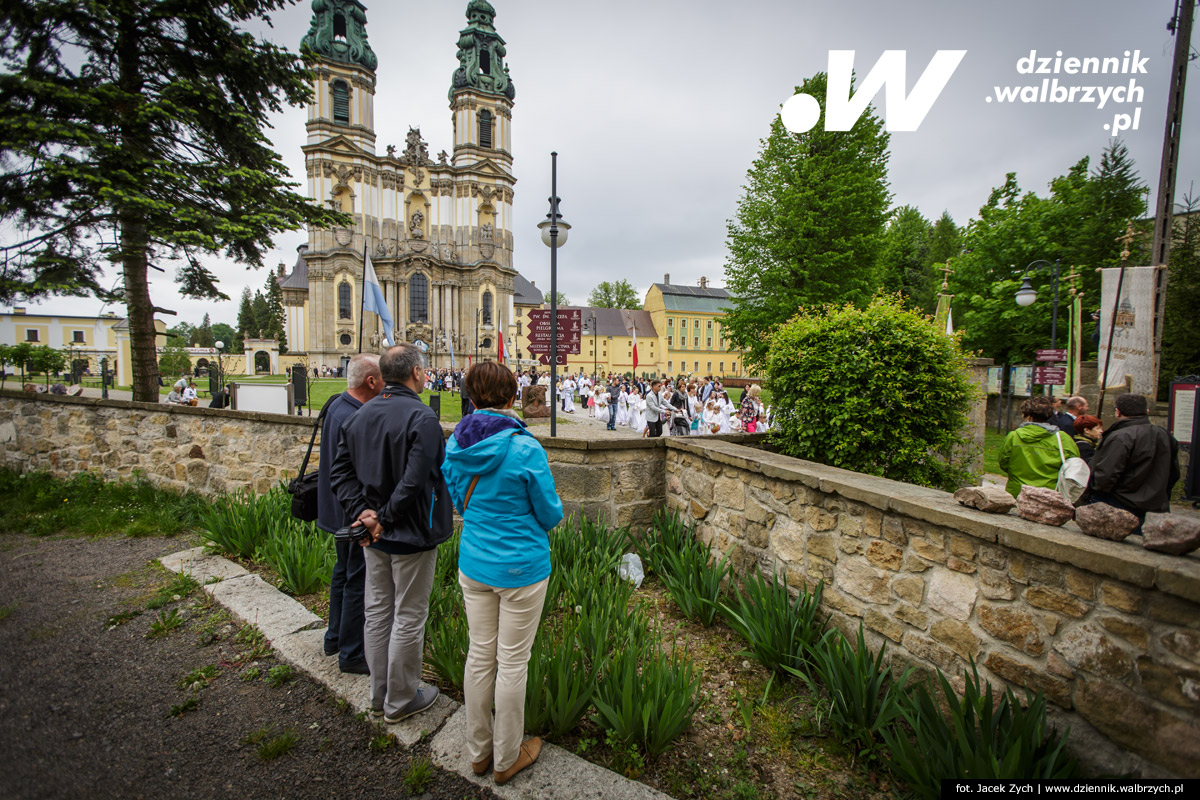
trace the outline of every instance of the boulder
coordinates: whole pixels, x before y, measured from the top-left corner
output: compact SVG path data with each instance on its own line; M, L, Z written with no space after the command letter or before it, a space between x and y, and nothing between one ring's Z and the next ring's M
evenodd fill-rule
M1025 485L1022 488L1016 502L1018 513L1022 518L1032 521L1054 526L1061 526L1073 518L1075 511L1074 506L1065 500L1061 494L1055 490Z
M990 513L1005 514L1016 505L1016 501L1003 487L997 486L963 487L954 493L954 499L963 505Z
M1147 513L1142 527L1144 536L1144 547L1150 550L1178 555L1186 554L1200 547L1200 517L1168 513Z
M1075 516L1078 524L1083 533L1095 537L1115 541L1122 541L1136 529L1139 521L1135 515L1127 511L1105 503L1097 502L1077 508Z

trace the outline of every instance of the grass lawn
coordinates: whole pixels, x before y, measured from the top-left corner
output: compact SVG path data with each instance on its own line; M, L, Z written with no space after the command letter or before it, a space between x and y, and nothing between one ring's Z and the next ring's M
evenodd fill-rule
M1004 474L1001 470L998 463L998 451L1006 436L1006 434L995 432L989 429L985 434L984 458L983 467L985 472L1000 475Z

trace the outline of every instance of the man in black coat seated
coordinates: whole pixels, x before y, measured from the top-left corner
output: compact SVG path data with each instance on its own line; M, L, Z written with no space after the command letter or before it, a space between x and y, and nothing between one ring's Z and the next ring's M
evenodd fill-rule
M1148 419L1146 397L1134 394L1123 394L1116 398L1116 422L1106 431L1091 463L1091 478L1092 500L1106 503L1130 511L1143 521L1146 512L1170 512L1170 491L1179 478L1178 443L1165 429L1152 425Z

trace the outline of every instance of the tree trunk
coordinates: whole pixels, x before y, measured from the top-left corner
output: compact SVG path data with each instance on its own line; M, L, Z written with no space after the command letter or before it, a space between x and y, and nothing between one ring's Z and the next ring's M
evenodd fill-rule
M146 227L138 212L117 200L114 204L120 228L120 260L124 275L125 297L130 337L133 401L159 403L157 353L157 337L147 279L149 252ZM125 169L136 175L138 168L152 151L145 123L138 119L143 82L141 74L140 54L141 46L135 9L122 6L117 26L117 47L119 70L119 85L127 99L119 132Z
M121 224L121 253L130 337L133 401L159 403L159 374L156 355L157 336L153 308L149 293L147 276L148 253L144 228L136 218L123 218Z

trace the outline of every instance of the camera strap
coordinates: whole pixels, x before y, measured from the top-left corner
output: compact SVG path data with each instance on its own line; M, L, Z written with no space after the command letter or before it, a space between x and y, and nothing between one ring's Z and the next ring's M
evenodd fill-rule
M328 399L322 407L317 418L314 423L312 434L310 438L310 442L299 473L300 478L304 476L307 470L317 433L320 429L327 410L331 403L341 394L338 394Z

